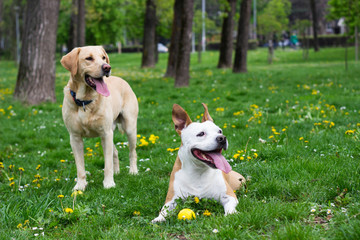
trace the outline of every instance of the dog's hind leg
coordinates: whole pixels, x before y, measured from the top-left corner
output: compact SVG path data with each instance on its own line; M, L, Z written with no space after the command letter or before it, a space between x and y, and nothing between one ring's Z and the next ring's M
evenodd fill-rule
M118 152L115 145L113 145L113 163L114 173L116 174L120 173L119 162L118 156Z
M136 145L137 139L137 124L136 117L129 118L125 115L123 115L120 120L121 120L121 124L122 128L125 132L129 143L128 148L129 146L129 154L130 168L129 173L132 174L138 174L137 163Z

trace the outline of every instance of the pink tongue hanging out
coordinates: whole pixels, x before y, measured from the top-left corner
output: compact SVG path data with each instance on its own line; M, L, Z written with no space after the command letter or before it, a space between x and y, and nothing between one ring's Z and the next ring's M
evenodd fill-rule
M212 159L216 167L217 168L226 173L229 173L232 169L230 165L225 158L220 152L207 152L206 154L210 156Z
M107 97L111 94L110 93L106 84L103 79L97 79L93 78L93 80L95 83L96 87L96 91L100 94L106 97Z

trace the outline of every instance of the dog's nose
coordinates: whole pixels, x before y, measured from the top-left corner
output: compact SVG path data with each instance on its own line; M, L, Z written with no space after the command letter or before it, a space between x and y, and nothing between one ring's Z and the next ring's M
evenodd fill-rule
M220 144L226 144L226 137L223 135L219 136L216 138L216 141Z
M111 66L108 64L103 64L102 67L102 71L103 69L104 73L109 73L111 69Z

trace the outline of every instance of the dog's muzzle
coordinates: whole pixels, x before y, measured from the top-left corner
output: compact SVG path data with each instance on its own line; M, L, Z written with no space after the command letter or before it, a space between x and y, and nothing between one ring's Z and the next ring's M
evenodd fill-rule
M227 140L225 136L223 135L216 137L216 142L218 143L219 147L219 148L223 148L225 151L227 148Z

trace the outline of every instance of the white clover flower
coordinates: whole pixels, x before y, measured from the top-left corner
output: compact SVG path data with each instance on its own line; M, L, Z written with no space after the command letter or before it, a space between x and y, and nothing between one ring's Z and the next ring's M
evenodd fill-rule
M213 232L214 233L218 233L219 232L218 229L213 229L212 233Z

